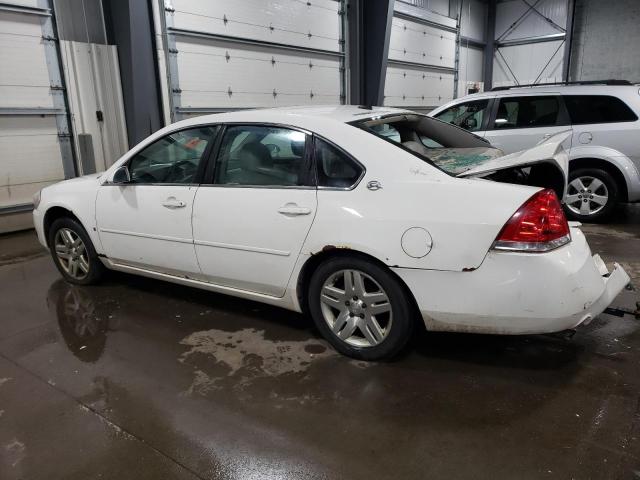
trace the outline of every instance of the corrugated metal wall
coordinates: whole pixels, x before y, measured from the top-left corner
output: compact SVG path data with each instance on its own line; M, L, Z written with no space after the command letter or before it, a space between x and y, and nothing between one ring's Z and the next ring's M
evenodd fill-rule
M499 48L494 58L493 77L494 86L520 84L542 83L562 80L562 69L564 49L564 40L558 40L522 45L506 46ZM495 34L496 40L507 43L513 41L553 35L561 35L565 31L554 24L565 27L567 16L567 0L542 0L535 3L535 8L540 14L536 13L529 5L521 0L508 0L497 4ZM524 14L525 14L514 28L513 24ZM545 20L543 16L549 19L554 23Z
M480 46L475 46L474 41L480 44L485 43L486 33L486 25L487 7L486 3L476 0L462 0L460 11L461 15L460 28L461 37L459 61L458 90L457 95L458 97L466 95L471 86L482 88L483 76L484 49Z
M640 82L640 28L640 0L618 0L611 2L604 2L600 0L577 0L575 9L574 34L572 49L570 75L570 80L599 80L607 78L625 79L634 82Z
M168 52L167 63L163 70L169 71L167 86L171 92L172 119L177 120L185 116L238 108L285 106L289 105L344 103L343 19L341 2L330 0L317 0L310 2L295 0L220 0L213 2L190 0L173 0L158 11L165 14L165 47Z

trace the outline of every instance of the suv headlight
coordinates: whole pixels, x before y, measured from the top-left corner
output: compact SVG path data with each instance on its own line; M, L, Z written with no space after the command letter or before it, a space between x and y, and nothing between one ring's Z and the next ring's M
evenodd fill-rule
M40 203L41 199L41 190L40 190L34 194L33 197L33 201L34 209L37 209Z

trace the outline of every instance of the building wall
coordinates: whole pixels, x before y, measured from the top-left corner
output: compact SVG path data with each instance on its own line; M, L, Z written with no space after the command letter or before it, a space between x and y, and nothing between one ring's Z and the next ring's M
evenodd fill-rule
M640 19L640 0L618 0L605 2L601 0L576 0L570 74L570 80L598 80L612 78L640 82Z
M562 70L564 50L564 44L562 40L513 46L501 47L494 56L493 77L493 86L520 84L542 83L562 80ZM546 21L543 17L532 10L521 0L507 0L497 4L496 16L495 37L497 41L511 41L564 33L561 29ZM566 27L567 13L567 0L542 0L536 4L536 10L562 28ZM516 26L512 28L513 22L517 22ZM524 14L523 20L517 20Z

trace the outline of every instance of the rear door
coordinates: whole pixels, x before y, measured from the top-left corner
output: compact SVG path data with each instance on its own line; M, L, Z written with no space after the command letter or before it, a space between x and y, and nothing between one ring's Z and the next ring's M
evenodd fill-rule
M226 127L217 153L214 171L196 193L193 212L193 232L196 255L205 279L213 284L278 297L283 296L300 251L315 216L317 203L310 151L311 135L293 128L258 124L247 125L230 125Z
M547 95L507 96L497 99L484 137L494 146L508 154L530 148L558 133L571 129L566 111L559 96L554 94ZM566 149L571 147L570 138L562 145Z
M640 123L638 117L624 101L617 97L606 95L562 95L573 127L573 147L608 147L620 152L633 160L636 165L640 165L640 145L637 134Z

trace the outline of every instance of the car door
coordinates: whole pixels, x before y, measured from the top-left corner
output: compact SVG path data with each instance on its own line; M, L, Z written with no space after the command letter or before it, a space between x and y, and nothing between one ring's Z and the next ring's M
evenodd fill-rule
M194 251L191 221L194 196L203 173L205 159L212 148L218 127L202 126L177 131L167 135L149 145L134 155L125 165L128 169L130 181L119 184L107 183L100 187L96 201L96 220L101 241L105 254L116 263L179 275L199 275L200 271Z
M491 98L485 98L476 100L463 102L452 106L433 116L442 121L458 126L479 136L484 136L487 127L490 110Z
M294 128L261 124L227 126L219 143L214 170L210 175L209 181L198 189L194 202L193 231L196 255L205 279L214 284L277 297L283 296L300 251L315 216L317 201L310 152L310 135Z
M502 150L507 154L530 148L557 133L571 129L567 115L559 96L552 94L547 95L515 96L508 96L496 99L494 110L491 116L485 137L493 146ZM572 146L569 138L563 146L568 149Z

